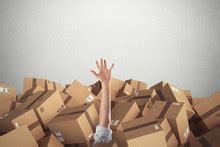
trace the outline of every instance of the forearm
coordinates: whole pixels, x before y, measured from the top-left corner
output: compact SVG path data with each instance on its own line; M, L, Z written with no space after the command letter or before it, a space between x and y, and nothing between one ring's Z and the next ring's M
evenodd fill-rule
M105 83L106 82L102 82L102 96L100 108L100 111L99 124L104 127L108 127L108 128L110 127L111 119L111 96L110 91L109 82Z

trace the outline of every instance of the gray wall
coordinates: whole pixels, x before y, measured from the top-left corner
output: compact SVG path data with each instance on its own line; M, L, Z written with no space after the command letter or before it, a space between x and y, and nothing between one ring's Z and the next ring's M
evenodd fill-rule
M6 83L11 84L16 86L21 93L22 89L23 78L27 76L42 77L58 81L62 83L68 83L77 78L85 84L89 84L95 81L95 78L90 74L89 70L95 66L95 59L103 57L116 64L113 72L113 76L123 79L132 78L145 81L151 85L161 80L165 80L173 83L182 88L191 89L194 96L198 97L209 95L220 89L220 21L220 0L181 0L183 1L174 0L103 0L0 0L0 81Z

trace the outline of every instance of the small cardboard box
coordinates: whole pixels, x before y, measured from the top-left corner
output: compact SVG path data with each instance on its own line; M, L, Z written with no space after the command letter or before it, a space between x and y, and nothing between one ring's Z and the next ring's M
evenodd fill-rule
M150 113L156 118L167 118L168 122L169 122L174 133L179 143L182 144L186 143L188 139L189 134L190 134L189 130L189 126L188 121L186 110L183 103L176 103L167 101L156 101L152 106L149 113Z
M45 137L41 140L40 140L38 144L39 144L39 147L64 147L64 145L52 134L49 135Z
M168 101L175 102L180 102L184 103L185 107L186 107L188 119L189 119L195 114L194 110L193 110L191 105L188 100L183 91L175 86L168 83L161 89L161 92L163 99Z
M134 89L139 90L143 90L147 89L147 83L140 81L132 79L128 79L130 80L126 80L125 83L127 83L131 85Z
M45 90L54 90L63 91L64 89L61 84L57 83L56 82L44 79L37 78L33 78L27 77L28 78L24 78L24 82L23 93L25 93L29 90L32 89L38 85L44 89Z
M165 135L165 137L167 144L168 147L176 147L178 146L178 142L176 138L174 132L173 134L173 130L172 130L170 125L167 119L165 118L161 118L163 119L159 119L158 122L164 131Z
M38 92L36 93L24 103L19 106L18 108L21 109L29 109L33 108L41 124L44 128L47 128L47 123L63 110L65 109L65 105L64 105L62 97L60 95L59 91L53 91L54 90L50 91Z
M41 126L33 109L29 109L31 110L19 110L13 111L4 116L0 117L0 132L2 132L6 133L12 130L21 126L25 125L28 127L36 141L37 141L44 137L45 135Z
M3 147L38 147L38 145L31 133L27 127L28 126L21 126L21 127L14 129L16 130L11 131L8 133L2 136L0 136L0 146Z
M19 107L20 103L18 102L13 101L5 99L0 99L0 116L13 110L18 107Z
M14 101L16 101L16 88L12 86L4 84L1 84L0 82L0 98L3 99Z
M204 125L205 125L206 129L206 130L210 130L220 124L220 111L219 113L220 107L220 92L218 92L213 95L207 98L202 102L198 104L194 107L194 109Z
M163 130L159 124L154 118L150 119L147 117L141 117L128 121L124 122L121 124L122 128L122 130L118 130L114 132L114 135L116 139L117 144L120 146L126 147L131 146L131 147L135 146L146 147L167 147L166 141L165 139L165 135Z
M121 129L121 125L119 125L123 122L131 120L136 118L140 112L140 108L139 110L137 103L136 105L136 102L124 102L122 103L117 103L112 110L111 115L112 122L111 123L111 129Z
M77 107L70 108L65 110L57 116L52 120L50 122L48 125L49 129L56 135L59 140L65 144L83 143L87 143L92 135L95 131L95 128L98 124L98 114L94 105L93 104L91 105L85 105Z
M78 101L76 102L80 104L77 106L92 102L93 101L96 99L97 99L95 95L93 94L84 86L78 81L76 80L74 80L72 84L64 91L74 99L76 100L74 101Z
M45 91L43 88L38 85L37 86L25 92L22 96L17 99L17 101L21 102L22 103L23 103L30 97L37 92L41 91L41 92Z

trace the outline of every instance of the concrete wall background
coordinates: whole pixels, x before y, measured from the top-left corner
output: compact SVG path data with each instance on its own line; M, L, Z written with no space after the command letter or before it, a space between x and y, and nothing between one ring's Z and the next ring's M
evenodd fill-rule
M182 1L170 0L165 1L161 0L113 0L109 1L105 0L37 0L0 0L0 82L7 83L16 86L21 93L23 86L23 78L27 76L42 77L68 84L76 78L85 84L89 84L95 81L95 78L90 74L89 70L95 66L95 60L101 57L105 58L110 62L115 62L115 67L113 71L113 76L118 78L125 79L132 78L145 81L150 85L157 83L161 80L165 80L173 83L179 87L184 88L191 89L194 96L198 97L210 95L220 89L220 21L220 0L214 0L210 1L204 0L186 0Z

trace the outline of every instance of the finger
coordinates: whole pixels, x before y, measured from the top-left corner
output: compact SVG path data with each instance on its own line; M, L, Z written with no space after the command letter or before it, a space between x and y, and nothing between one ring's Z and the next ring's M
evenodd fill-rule
M104 62L104 68L107 68L107 64L105 59Z
M100 65L101 69L103 66L103 59L101 57L101 59L100 63L101 61Z
M114 62L111 66L110 70L112 70L114 66Z
M93 70L90 70L91 74L92 72L97 78L98 74Z
M99 70L100 69L101 69L99 65L97 60L96 59L96 64Z

